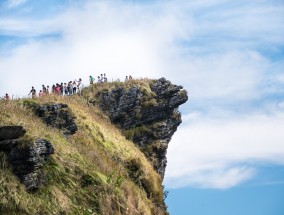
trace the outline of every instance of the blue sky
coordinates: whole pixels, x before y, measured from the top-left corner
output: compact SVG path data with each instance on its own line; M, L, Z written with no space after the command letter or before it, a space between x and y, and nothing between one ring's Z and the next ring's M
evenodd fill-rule
M106 73L110 80L122 79L130 74L134 77L167 78L174 83L183 85L189 92L189 102L181 107L183 122L173 137L168 149L168 164L164 184L170 192L167 201L171 214L219 215L232 214L283 215L284 209L282 204L284 185L284 6L284 0L238 0L190 0L140 1L122 0L110 1L84 0L80 1L70 0L0 0L0 70L2 76L0 80L0 96L7 92L15 97L27 96L32 85L39 89L42 84L50 84L82 78L86 85L89 74L95 75Z

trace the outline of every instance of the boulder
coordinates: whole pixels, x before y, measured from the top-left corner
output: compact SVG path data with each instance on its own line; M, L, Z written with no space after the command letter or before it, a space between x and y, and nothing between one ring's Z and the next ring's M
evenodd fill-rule
M21 137L26 133L25 129L21 126L3 126L1 127L0 128L0 141L5 140L17 139Z

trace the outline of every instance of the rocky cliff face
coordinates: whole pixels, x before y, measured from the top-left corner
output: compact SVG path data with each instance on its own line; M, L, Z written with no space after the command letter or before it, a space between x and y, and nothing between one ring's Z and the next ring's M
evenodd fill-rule
M28 138L24 136L26 132L22 126L4 126L0 128L0 151L4 152L8 154L8 159L14 173L26 187L28 191L37 190L46 180L44 175L41 170L43 166L46 162L49 157L49 155L54 153L53 147L49 141L42 139L33 140Z
M178 109L179 105L185 103L188 99L187 93L182 86L173 85L172 83L164 78L158 79L160 80L149 81L148 86L140 86L130 83L128 88L122 87L118 87L108 90L104 90L97 93L95 97L91 102L98 105L102 111L108 115L111 121L120 127L124 131L124 135L138 145L150 161L156 170L161 176L163 179L167 162L166 156L168 145L172 136L181 122L181 115Z

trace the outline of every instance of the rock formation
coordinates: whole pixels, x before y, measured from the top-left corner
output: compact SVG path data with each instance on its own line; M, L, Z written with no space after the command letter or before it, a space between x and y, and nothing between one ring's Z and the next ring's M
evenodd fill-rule
M71 135L75 133L78 129L77 126L74 121L75 117L72 115L71 111L68 110L68 105L66 104L52 104L50 105L39 105L35 110L36 114L43 119L46 124L59 129L63 130L63 134L66 135Z
M50 154L54 154L54 149L50 142L42 139L39 139L30 143L30 146L26 147L22 147L18 144L11 148L9 155L9 161L12 166L13 171L29 191L37 190L45 181L46 179L44 175L41 170L43 166L46 162Z
M138 86L134 84L128 88L122 87L118 87L108 90L104 90L97 93L95 97L91 102L99 105L100 109L108 115L111 121L124 130L125 136L139 146L140 148L151 162L156 170L161 176L163 179L167 162L166 158L167 148L172 136L181 122L181 116L178 110L179 105L185 103L188 99L187 93L182 86L174 85L169 81L162 77L161 79L150 81L147 87Z
M25 135L26 131L24 130L22 126L2 126L4 127L0 127L0 151L10 151L10 150L16 143L16 139L17 139Z
M41 139L34 140L24 137L26 132L22 126L4 126L0 128L0 151L5 151L8 155L8 159L14 173L26 187L28 191L32 191L38 189L45 181L45 177L41 170L43 166L49 157L49 155L55 153L52 145L49 141Z

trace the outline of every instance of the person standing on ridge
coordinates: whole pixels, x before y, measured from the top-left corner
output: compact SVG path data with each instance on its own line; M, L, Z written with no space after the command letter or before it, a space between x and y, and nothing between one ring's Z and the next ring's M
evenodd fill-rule
M63 83L62 82L60 85L60 95L63 95L64 91L63 87L64 88Z
M39 95L39 97L42 97L44 94L42 90L40 90Z
M107 82L107 78L105 73L104 72L103 82Z
M67 87L69 96L70 94L71 96L73 91L72 86L72 81L69 81Z
M50 94L49 87L50 86L47 86L46 91L46 95L49 95Z
M56 95L60 95L61 91L61 88L59 84L57 83L56 82L55 93Z
M64 83L63 87L64 93L65 96L69 94L68 93L67 83Z
M9 93L6 93L4 98L6 99L4 100L10 100L10 98L8 94Z
M46 85L42 85L42 91L45 96L47 90L45 86Z
M77 86L79 92L82 82L82 79L80 77L78 81L77 82Z
M28 95L32 94L32 98L35 98L36 96L36 91L32 85L32 88L29 94Z
M73 91L72 90L73 94L76 94L77 86L76 80L75 82L74 80L72 85Z
M53 84L51 93L54 94L55 94L55 90L56 86Z
M126 76L125 81L128 81L128 76Z
M95 79L95 78L90 75L89 77L90 83L90 85L92 85Z

